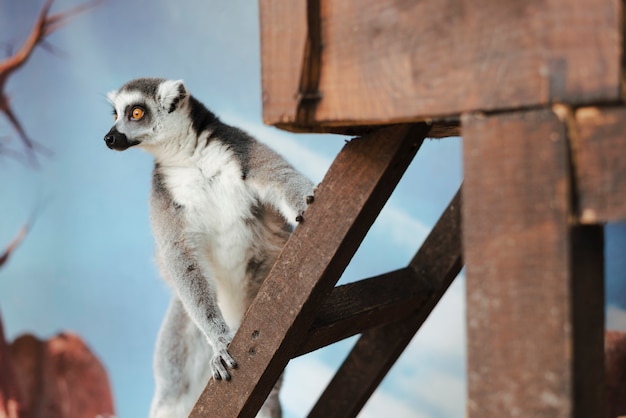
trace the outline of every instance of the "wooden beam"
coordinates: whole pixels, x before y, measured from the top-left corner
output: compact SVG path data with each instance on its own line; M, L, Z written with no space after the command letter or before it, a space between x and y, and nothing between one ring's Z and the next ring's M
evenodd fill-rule
M421 278L432 287L432 291L422 304L416 306L412 314L398 321L376 328L364 332L310 413L309 418L328 418L355 417L408 344L463 267L461 241L461 196L458 192L410 264L410 268Z
M286 365L303 342L314 320L316 311L338 279L423 141L429 128L424 124L396 126L378 131L368 136L350 141L338 155L316 192L316 199L304 215L305 219L296 229L283 250L248 311L228 350L240 366L232 372L232 380L228 382L210 380L192 412L191 417L203 417L219 411L221 416L247 418L255 415Z
M392 322L409 315L424 303L431 291L430 286L410 268L405 268L385 274L336 287L332 291L322 304L303 344L296 352L296 357L305 354L370 329Z
M575 114L576 131L573 137L573 155L578 202L577 215L582 223L594 223L626 221L626 157L626 108L622 107L603 108L593 107L585 107L577 110Z
M603 322L602 262L598 263L597 246L602 241L597 229L586 230L573 225L571 166L565 124L549 109L490 115L469 115L463 118L465 179L463 216L465 257L467 265L467 289L469 418L493 418L505 416L562 417L582 418L603 416L602 398L596 394L604 383L598 370L602 370ZM583 248L590 242L593 248Z
M303 64L306 33L306 0L260 0L263 108L264 122L284 129L323 131L331 127L401 123L457 115L462 112L511 109L560 102L573 104L618 101L621 93L622 17L623 2L614 0L548 0L544 1L490 0L326 0L321 2L322 42L319 93L312 126L298 125L296 116L299 100L298 93Z

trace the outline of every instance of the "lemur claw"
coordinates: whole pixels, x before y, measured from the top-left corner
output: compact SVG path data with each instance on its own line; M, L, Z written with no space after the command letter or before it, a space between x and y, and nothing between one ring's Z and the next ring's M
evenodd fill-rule
M218 355L217 355L212 358L211 363L212 374L215 380L223 380L228 381L232 378L227 368L233 369L236 368L237 364L227 352L224 352Z
M313 203L314 201L314 196L312 195L308 195L305 197L305 201L307 205ZM304 221L304 219L303 215L304 211L301 211L299 215L297 215L296 220L296 222L300 223Z
M222 347L216 350L216 354L212 358L210 363L212 374L215 380L222 380L229 381L231 378L231 376L227 369L235 369L237 365L236 361L231 357L227 350L228 345L224 338L219 338L219 342L221 343Z

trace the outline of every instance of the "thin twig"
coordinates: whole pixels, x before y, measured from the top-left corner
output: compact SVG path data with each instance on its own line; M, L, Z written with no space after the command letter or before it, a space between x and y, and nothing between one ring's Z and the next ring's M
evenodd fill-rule
M32 54L36 46L44 46L46 50L52 47L46 42L46 37L69 21L72 17L93 7L103 0L94 0L78 6L65 12L58 13L51 16L48 16L53 0L47 0L40 12L33 28L23 45L14 53L0 62L0 112L4 113L22 141L31 160L36 163L35 154L37 148L36 144L28 135L10 106L10 101L6 93L5 89L7 81L11 75L25 64Z

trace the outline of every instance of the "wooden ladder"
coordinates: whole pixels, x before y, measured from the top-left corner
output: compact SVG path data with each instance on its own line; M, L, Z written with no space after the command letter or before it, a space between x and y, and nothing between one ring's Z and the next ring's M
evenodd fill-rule
M383 275L336 287L336 283L429 132L428 124L418 123L382 128L348 142L336 158L316 192L315 201L307 210L304 222L295 229L248 311L230 346L230 352L239 365L228 382L210 380L192 412L191 417L254 417L289 361L296 357L360 333L360 338L310 413L308 417L355 417L420 327L463 266L461 245L460 192L455 196L426 240L407 267Z

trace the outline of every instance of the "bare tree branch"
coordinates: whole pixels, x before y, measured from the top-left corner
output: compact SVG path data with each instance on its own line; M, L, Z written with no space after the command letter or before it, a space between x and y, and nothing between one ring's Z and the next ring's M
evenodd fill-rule
M27 222L24 224L17 234L0 255L0 268L6 263L9 258L17 248L23 241L32 228L39 213L43 208L48 201L41 200L35 208Z
M16 236L8 246L7 246L2 254L0 254L0 268L6 263L10 256L15 250L22 242L26 236L30 228L30 224L26 224L21 228Z
M33 28L30 34L22 46L12 55L0 62L0 112L4 113L13 127L15 129L28 152L32 155L35 149L35 142L30 139L16 116L11 108L9 99L5 91L7 81L11 75L25 64L32 54L36 46L45 42L46 37L64 25L74 16L93 7L103 0L94 0L64 12L59 13L49 16L49 13L53 0L47 0L40 12Z

